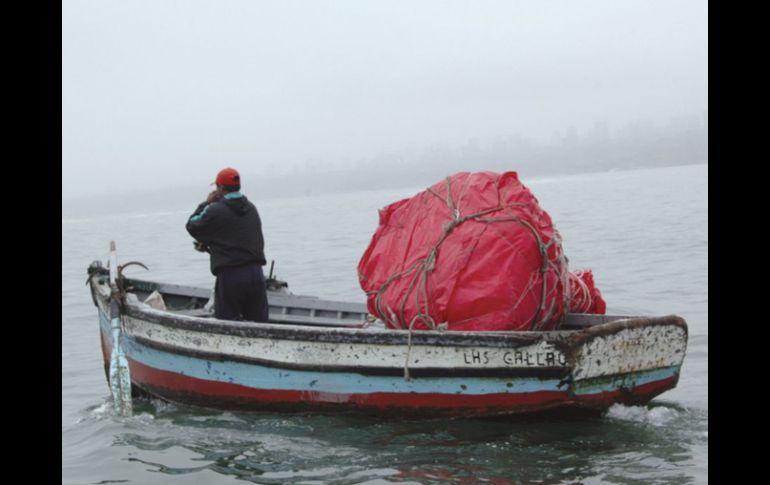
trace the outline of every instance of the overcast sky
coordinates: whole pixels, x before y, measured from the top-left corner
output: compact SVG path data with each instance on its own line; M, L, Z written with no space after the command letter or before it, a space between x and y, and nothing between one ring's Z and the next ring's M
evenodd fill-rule
M605 119L614 127L639 118L665 123L672 117L703 114L708 109L708 1L546 1L427 1L285 1L90 1L68 0L62 3L62 198L116 191L206 184L224 165L269 178L313 161L319 168L348 166L383 152L418 153L431 146L455 147L474 137L483 143L515 132L543 141L573 125L580 132Z

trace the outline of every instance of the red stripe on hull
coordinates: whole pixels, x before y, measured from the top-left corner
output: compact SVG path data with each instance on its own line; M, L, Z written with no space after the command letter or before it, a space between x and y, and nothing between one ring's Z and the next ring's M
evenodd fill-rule
M215 408L285 410L287 405L294 410L332 410L347 411L352 409L381 413L384 409L412 414L419 413L429 413L435 415L489 415L539 411L554 408L569 400L564 392L545 391L530 393L504 393L480 395L429 393L389 393L345 394L310 391L256 389L236 384L205 380L156 369L130 359L132 380L150 392L164 398L181 403L198 405Z
M678 379L678 376L671 377L636 386L632 389L621 389L590 394L579 395L575 396L575 402L583 406L592 407L605 408L615 403L630 404L636 405L645 403L660 394L674 387Z
M100 337L104 363L105 373L109 381L109 368L111 356L111 346L103 332L100 332Z
M363 414L375 414L449 416L487 416L545 411L563 407L580 407L592 409L602 409L618 402L634 402L651 399L649 392L659 393L670 387L670 379L637 387L631 400L620 391L602 393L570 399L566 392L543 391L530 393L503 393L480 395L430 393L392 393L344 394L309 391L256 389L236 384L205 380L161 370L130 360L132 380L146 390L161 398L185 404L221 409L278 411L282 412L293 411L357 412Z

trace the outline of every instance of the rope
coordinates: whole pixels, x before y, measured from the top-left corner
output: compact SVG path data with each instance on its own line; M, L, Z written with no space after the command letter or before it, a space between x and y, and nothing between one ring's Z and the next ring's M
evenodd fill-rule
M573 282L574 282L577 288L576 294L571 295L571 302L575 302L576 299L582 297L584 305L573 309L580 313L584 313L593 307L593 297L587 285L577 274L569 273L570 290Z

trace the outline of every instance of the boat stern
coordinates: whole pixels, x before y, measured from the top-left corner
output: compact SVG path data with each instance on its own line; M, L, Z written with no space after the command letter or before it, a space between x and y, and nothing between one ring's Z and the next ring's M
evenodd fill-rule
M676 386L687 347L688 331L686 322L681 317L673 316L646 318L631 318L589 328L576 335L571 341L567 355L573 369L570 392L576 404L586 407L606 407L615 403L634 405L644 404L656 396Z

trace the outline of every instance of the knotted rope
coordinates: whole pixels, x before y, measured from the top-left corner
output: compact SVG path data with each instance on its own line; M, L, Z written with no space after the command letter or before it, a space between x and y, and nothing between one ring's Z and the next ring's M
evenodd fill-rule
M571 304L582 299L583 304L579 307L575 308L570 307L570 309L578 313L585 313L593 307L594 303L594 298L587 284L576 274L570 272L568 276L571 290L573 281L576 286L576 291L570 295L570 302Z

